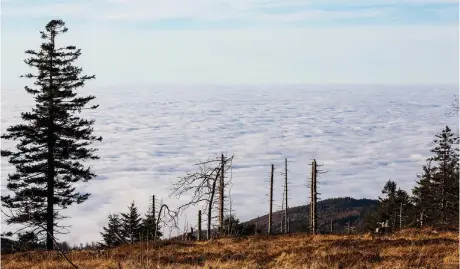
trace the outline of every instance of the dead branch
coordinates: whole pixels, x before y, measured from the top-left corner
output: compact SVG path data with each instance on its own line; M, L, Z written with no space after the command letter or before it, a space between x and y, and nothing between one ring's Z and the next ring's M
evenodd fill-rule
M155 232L153 241L154 239L156 241L159 224L161 222L166 226L170 227L170 229L174 229L174 228L178 229L178 223L177 221L178 217L178 213L179 212L170 210L168 206L166 204L162 204L158 213L156 224ZM162 211L165 209L165 212ZM162 216L161 218L163 212L163 219Z
M217 204L214 204L214 199L218 180L221 175L231 168L233 157L227 158L222 156L195 164L195 166L198 166L197 172L190 172L186 174L186 176L179 178L173 185L172 193L169 196L175 195L178 199L182 195L191 193L192 196L190 201L178 207L178 212L181 212L191 206L203 204L204 209L206 208L208 212L207 217L208 225L208 240L210 237L210 230L212 215L212 211ZM223 185L224 187L231 183L227 181Z

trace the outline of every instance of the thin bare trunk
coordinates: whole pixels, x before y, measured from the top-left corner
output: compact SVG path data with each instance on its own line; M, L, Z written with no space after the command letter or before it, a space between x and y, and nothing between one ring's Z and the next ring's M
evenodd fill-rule
M211 224L212 218L211 220L212 214L212 209L213 201L215 194L216 184L220 173L218 172L214 181L213 182L210 199L209 201L208 208L208 214L207 231L207 239L210 240L211 238Z
M285 209L284 216L285 223L284 226L285 226L284 231L285 233L289 233L288 224L288 190L288 186L287 163L287 158L285 158L285 194L284 192L285 200L285 204L284 211Z
M200 241L201 239L201 235L202 231L201 226L201 210L198 210L198 233L197 240Z
M272 215L273 197L273 182L274 170L274 166L272 163L271 170L270 187L269 205L269 217L268 230L268 234L271 234L272 232Z
M222 153L221 158L221 168L219 184L219 232L222 233L223 233L223 229L224 209L224 177L225 163L224 156Z

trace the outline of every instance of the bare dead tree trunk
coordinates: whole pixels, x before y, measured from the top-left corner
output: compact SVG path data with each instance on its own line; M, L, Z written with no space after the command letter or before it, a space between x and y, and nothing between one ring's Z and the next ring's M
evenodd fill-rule
M217 181L220 173L218 172L214 181L213 182L212 186L211 195L208 206L208 211L207 229L207 240L210 240L211 238L211 228L212 206L215 194L216 184Z
M197 240L200 241L201 239L201 235L202 231L201 226L201 210L198 210L198 233Z
M222 219L223 223L224 197L223 193L226 183L224 179L225 169L231 168L231 163L234 157L227 158L222 154L214 159L210 159L197 164L199 171L191 173L187 173L187 175L178 179L174 184L173 191L170 195L175 195L179 198L182 194L189 193L193 193L191 201L178 207L176 212L181 212L192 205L197 205L205 202L204 207L207 212L208 221L207 238L211 239L211 230L212 212L217 206L218 213L218 217ZM215 197L222 197L222 198L217 205L214 203ZM223 228L223 224L219 223L219 230Z
M284 207L285 199L284 201L285 197L284 187L283 186L282 201L281 211L282 215L281 213L280 224L280 233L284 233L285 232L285 228L284 226L285 222L284 220L285 214L284 216L285 212Z
M221 158L221 168L219 184L219 233L222 233L223 231L224 208L224 179L225 163L224 156L222 153Z
M155 227L154 239L153 240L154 242L157 238L157 234L159 226L159 222L160 222L161 215L163 208L166 205L161 205L160 209L158 213L158 217L156 218L157 220Z
M231 193L232 185L230 185L229 192L229 214L228 229L227 234L230 235L231 235L232 227L232 204Z
M316 210L317 194L317 186L316 182L317 178L317 167L316 160L313 160L312 165L311 194L311 201L310 206L311 214L311 232L314 236L315 235L317 230L317 214Z
M153 219L154 223L156 223L155 212L156 214L155 205L155 195L152 195L152 211Z
M284 227L284 231L285 233L289 233L288 224L288 186L288 179L287 170L288 172L287 165L287 158L285 158L285 195L285 206L284 211L285 209L284 216L284 222L285 220Z
M272 163L271 170L270 187L269 204L269 213L268 230L268 234L272 234L272 215L273 197L273 184L274 170L274 166Z
M158 234L159 224L162 220L161 219L161 215L163 211L163 209L166 209L168 213L170 219L173 223L175 228L179 228L177 227L177 223L178 213L170 210L169 207L161 202L160 204L161 204L156 220L155 231L153 240L155 240L158 238ZM163 221L164 225L166 225L166 221L164 219Z

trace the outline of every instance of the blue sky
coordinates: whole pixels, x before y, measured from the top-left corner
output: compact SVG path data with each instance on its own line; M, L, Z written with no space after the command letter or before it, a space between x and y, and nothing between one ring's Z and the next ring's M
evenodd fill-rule
M458 1L448 0L283 0L236 0L228 1L206 0L187 1L181 0L73 0L2 0L2 84L6 89L25 83L17 78L28 69L22 61L24 50L38 47L40 41L38 33L50 19L59 18L65 20L70 30L61 40L62 44L71 43L82 49L83 53L80 63L86 71L97 74L97 85L126 84L235 84L279 83L458 83Z

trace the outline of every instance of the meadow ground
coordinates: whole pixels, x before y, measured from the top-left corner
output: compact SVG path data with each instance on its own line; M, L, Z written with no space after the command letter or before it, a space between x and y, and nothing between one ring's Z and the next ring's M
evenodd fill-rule
M392 235L375 237L368 235L322 235L312 236L305 234L300 234L269 236L253 236L237 238L226 238L200 242L163 241L148 245L144 244L127 245L101 252L84 250L73 251L68 254L69 258L81 269L114 269L189 268L321 268L459 268L459 235L457 229L443 230L428 228L423 230L417 229L405 229ZM62 269L73 268L63 257L53 252L31 252L8 255L2 255L2 269Z

